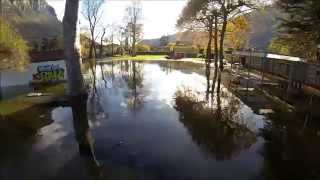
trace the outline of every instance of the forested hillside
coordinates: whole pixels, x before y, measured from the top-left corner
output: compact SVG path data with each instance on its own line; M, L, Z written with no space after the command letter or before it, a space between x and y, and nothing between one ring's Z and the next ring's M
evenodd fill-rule
M260 50L264 50L267 49L270 43L277 33L277 26L278 22L277 18L279 14L278 10L274 7L272 5L261 10L257 10L250 13L247 16L248 21L251 27L251 31L249 37L249 47L255 48Z
M262 50L268 49L268 47L273 38L277 35L277 24L278 22L277 17L279 14L278 10L274 6L270 6L260 10L255 10L245 15L250 31L247 36L247 43L246 47L250 48L249 47L257 49ZM176 34L169 36L169 43L178 42L183 44L199 46L205 47L207 43L207 33L203 32L186 31L182 32L179 32ZM156 39L152 39L144 40L143 43L153 46L160 46L160 38ZM226 42L226 46L231 45ZM228 34L227 37L228 40Z
M2 0L2 9L1 16L8 21L18 34L19 34L27 41L29 45L31 50L39 51L44 50L61 48L62 32L62 23L58 20L55 12L53 8L47 4L45 0Z

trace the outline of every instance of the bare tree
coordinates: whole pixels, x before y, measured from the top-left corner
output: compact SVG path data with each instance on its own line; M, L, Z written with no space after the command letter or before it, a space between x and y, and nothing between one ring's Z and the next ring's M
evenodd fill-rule
M124 29L125 42L124 47L124 48L127 53L127 54L131 54L130 51L131 53L130 49L130 45L128 44L130 44L129 40L130 42L130 37L129 28L127 24Z
M82 2L83 4L82 15L86 18L89 23L89 29L91 37L91 42L89 54L89 61L90 67L93 77L93 87L95 92L97 91L96 86L96 60L97 56L96 45L96 38L97 40L96 32L96 28L101 18L102 14L101 8L104 2L104 0L83 0Z
M114 56L114 32L112 31L109 39L111 46L111 56Z
M131 55L134 56L136 55L136 44L138 43L139 39L142 34L142 25L140 22L142 15L142 9L141 5L140 0L133 0L131 5L126 8L126 17L127 21L128 31L130 35L131 41Z
M118 27L114 24L110 25L109 24L110 33L107 39L106 40L109 44L111 47L111 56L114 56L114 43L115 45L114 41L115 33L116 32L118 31Z
M97 55L95 43L96 35L95 33L96 27L99 22L101 18L102 14L101 8L104 2L104 0L83 0L83 6L82 13L85 18L89 23L89 27L91 38L91 43L89 55L89 58L96 58Z
M117 29L118 34L116 35L117 37L118 43L119 41L120 54L123 55L125 47L124 49L124 47L126 36L126 32L125 27L119 26L117 27L118 31Z

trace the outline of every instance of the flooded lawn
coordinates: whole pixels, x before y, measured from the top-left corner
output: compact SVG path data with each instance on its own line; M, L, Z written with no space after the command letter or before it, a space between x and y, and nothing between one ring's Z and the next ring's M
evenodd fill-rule
M251 92L245 97L221 84L221 93L207 91L207 81L202 65L197 65L190 63L148 63L125 61L120 61L97 66L97 93L91 93L87 104L90 129L90 133L85 122L73 122L71 108L67 107L46 108L34 107L17 115L19 119L37 119L39 129L27 134L19 133L9 136L4 135L0 137L1 146L0 153L0 180L25 179L77 179L154 180L208 180L217 179L221 180L288 179L320 179L320 130L319 122L314 122L313 118L299 120L298 115L282 111L266 98L256 92ZM81 155L75 135L81 133L93 143L94 159ZM14 127L2 127L6 130ZM10 117L2 119L9 121Z

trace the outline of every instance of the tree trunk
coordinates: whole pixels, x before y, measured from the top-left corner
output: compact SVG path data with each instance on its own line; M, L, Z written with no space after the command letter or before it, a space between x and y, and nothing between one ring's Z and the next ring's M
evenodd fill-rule
M89 57L87 58L92 59L93 57L93 43L91 40L90 44Z
M214 93L217 76L218 70L218 60L219 56L218 47L218 17L219 16L215 15L214 20L214 49L215 53L214 51L214 58L215 56L214 61L215 61L214 64L215 66L214 71L214 75L212 85L212 93Z
M223 22L220 38L220 43L219 58L219 65L220 71L223 71L223 66L224 50L224 40L226 31L227 23L227 16L224 12L223 18Z
M97 53L96 55L95 39L94 41L95 37L94 39L94 30L91 29L90 31L91 37L91 41L89 54L89 58L92 59L92 58L96 58Z
M90 43L89 55L88 58L91 59L93 55L92 56L93 52L92 43Z
M134 26L133 30L132 45L132 56L136 56L136 28L134 23L133 27Z
M127 54L128 54L129 44L129 40L127 36L126 35L124 48Z
M63 20L64 47L65 51L66 65L68 77L69 93L70 95L75 96L85 93L84 84L82 75L81 70L79 50L76 46L77 24L78 20L78 16L79 0L67 0L66 3L65 10L65 14Z
M111 36L111 55L113 58L114 54L114 46L113 37L113 33Z
M210 74L211 66L210 68L212 56L211 46L212 42L213 23L213 19L211 16L209 19L209 24L208 39L209 37L208 41L206 55L206 77L208 77L207 80L207 86L208 84L207 89L208 87L207 91L211 90L210 89Z
M207 50L206 55L207 63L210 64L211 62L212 57L211 56L212 52L211 51L212 38L213 26L213 18L210 18L209 20L209 24L208 39Z
M102 58L103 54L103 40L105 33L105 27L103 30L103 33L101 37L100 48L99 57Z
M84 155L94 156L93 155L93 139L92 139L89 127L87 116L87 108L86 104L87 104L88 95L87 94L79 96L70 98L71 105L73 109L72 113L73 115L73 124L76 136L77 141L79 146L80 153Z
M78 47L76 47L76 43L77 27L78 18L79 0L67 0L66 2L64 19L63 20L63 31L64 43L66 62L67 71L68 75L69 93L69 101L72 108L73 120L74 127L79 147L79 151L81 155L84 155L92 161L96 162L93 149L93 143L90 132L88 122L86 105L87 101L87 94L84 87L83 77L82 77Z
M95 28L92 26L90 26L91 40L90 52L89 59L89 64L93 77L93 84L94 92L96 92L97 91L96 86L96 61L97 55L95 43L95 40L94 35L95 37L94 30Z
M217 89L217 111L216 109L217 114L216 114L217 116L215 117L219 120L223 120L220 118L222 118L222 114L221 99L221 91L220 93L221 87L221 74L220 72L218 76Z
M136 40L137 36L136 38L137 32L136 34L137 28L136 30L137 26L136 28L137 24L137 16L135 11L137 10L135 9L134 8L133 22L132 27L133 25L132 32L133 30L132 34L133 32L132 43L132 56L136 56Z

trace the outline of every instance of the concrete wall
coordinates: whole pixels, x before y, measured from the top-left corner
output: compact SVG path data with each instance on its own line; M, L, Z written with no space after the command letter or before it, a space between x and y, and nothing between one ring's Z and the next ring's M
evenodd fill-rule
M29 64L24 70L4 70L0 72L0 87L4 88L5 87L15 86L28 85L32 82L44 82L62 80L66 80L67 78L66 68L65 61L63 60L59 60L57 61L49 61Z

